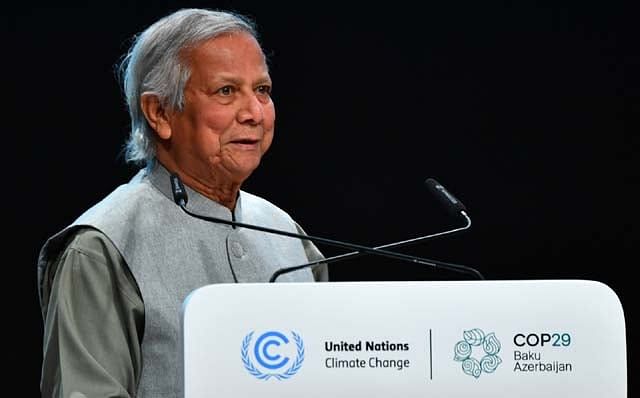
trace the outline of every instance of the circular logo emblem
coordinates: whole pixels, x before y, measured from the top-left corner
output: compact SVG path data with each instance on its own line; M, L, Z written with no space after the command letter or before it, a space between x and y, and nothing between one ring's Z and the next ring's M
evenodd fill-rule
M485 334L481 329L475 328L463 332L463 339L457 343L454 348L454 360L462 363L462 369L465 374L478 378L483 373L493 373L502 361L498 354L501 347L500 343L494 333ZM481 358L477 359L472 356L474 347L481 347L483 351Z
M285 334L278 331L268 331L260 335L256 338L254 343L252 343L254 331L252 331L242 340L241 357L245 369L253 376L262 380L267 380L273 377L278 380L282 380L287 379L296 374L301 367L304 360L304 346L302 338L295 332L291 332L292 339L295 344L295 360L285 355L287 346L292 342Z

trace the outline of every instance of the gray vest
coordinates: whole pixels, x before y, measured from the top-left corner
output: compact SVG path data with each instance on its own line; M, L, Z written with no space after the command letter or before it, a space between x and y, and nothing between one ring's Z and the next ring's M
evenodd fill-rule
M71 225L48 241L39 262L41 267L58 256L58 250L72 231L82 226L90 226L101 231L114 243L129 267L139 287L145 307L145 327L142 345L142 372L137 398L177 397L181 390L179 373L180 311L183 301L190 292L207 284L243 282L266 282L275 270L285 266L300 265L310 261L300 240L268 233L203 221L187 215L173 201L169 175L166 169L159 165L151 172L141 171L127 184L120 186L103 200L83 214ZM188 201L187 208L194 213L298 233L297 224L282 210L265 200L245 192L240 193L234 213L216 202L210 200L187 187ZM313 282L313 276L309 268L280 276L278 282Z

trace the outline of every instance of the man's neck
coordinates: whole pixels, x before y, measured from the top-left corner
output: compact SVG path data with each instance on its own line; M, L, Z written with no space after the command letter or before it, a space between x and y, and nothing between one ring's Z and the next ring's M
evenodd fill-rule
M218 176L212 173L208 179L199 178L183 170L174 163L166 164L168 162L159 162L164 167L171 173L176 173L184 184L206 197L228 208L232 212L234 211L241 186L241 183Z

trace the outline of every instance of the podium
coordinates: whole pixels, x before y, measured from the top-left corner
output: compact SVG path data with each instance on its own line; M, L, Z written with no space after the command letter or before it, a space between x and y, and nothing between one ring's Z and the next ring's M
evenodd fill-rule
M196 290L185 300L182 311L182 377L184 398L298 397L500 397L627 398L626 336L623 310L617 295L607 286L598 282L582 280L531 280L523 281L267 283L261 284L225 284L209 285Z

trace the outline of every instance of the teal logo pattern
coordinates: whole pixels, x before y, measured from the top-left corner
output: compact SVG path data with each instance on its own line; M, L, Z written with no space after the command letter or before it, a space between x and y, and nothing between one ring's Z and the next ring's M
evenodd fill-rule
M461 362L463 372L468 375L475 377L476 379L480 377L482 373L493 373L502 361L498 354L501 348L500 343L493 332L485 335L485 333L479 328L463 331L463 340L457 342L454 348L454 361ZM474 349L478 355L473 357ZM480 349L475 347L481 347L483 353L480 353Z

